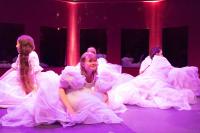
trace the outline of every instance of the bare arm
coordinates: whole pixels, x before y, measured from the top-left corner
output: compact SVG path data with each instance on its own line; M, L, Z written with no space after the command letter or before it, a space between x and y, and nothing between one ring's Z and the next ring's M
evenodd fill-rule
M61 101L64 105L66 109L70 114L74 114L74 110L73 110L72 106L71 106L66 94L65 90L62 88L59 89L59 94Z

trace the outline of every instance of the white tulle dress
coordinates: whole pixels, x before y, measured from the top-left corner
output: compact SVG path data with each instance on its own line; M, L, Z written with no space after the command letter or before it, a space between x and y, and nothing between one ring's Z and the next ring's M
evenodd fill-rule
M29 97L31 97L36 94L35 93L40 87L41 85L44 86L51 88L49 82L53 82L53 81L58 79L59 77L57 74L52 71L42 72L40 72L44 69L39 65L39 59L37 53L34 51L32 51L29 55L29 59L28 59L31 69L31 76L33 80L35 88L38 88L27 95L23 89L22 84L20 80L19 65L19 56L17 59L15 63L13 63L11 69L8 70L5 74L0 77L0 107L4 107L5 108L17 105L24 101Z
M200 96L200 80L198 71L198 67L192 66L187 66L179 68L175 67L173 67L165 57L161 56L155 56L155 58L153 58L153 61L148 55L142 63L140 69L140 71L142 71L146 69L150 76L150 72L153 75L155 72L155 70L157 75L158 71L162 74L157 76L168 82L175 88L178 89L188 89L192 90L195 94L195 95ZM165 76L163 77L159 77L163 75ZM148 67L149 66L151 67Z
M181 89L177 89L174 85L175 84L170 84L168 75L171 70L175 68L171 66L171 65L167 60L166 58L159 56L154 56L153 60L145 59L147 63L142 63L140 72L141 71L145 70L143 73L137 76L133 79L127 82L117 86L112 89L109 93L109 98L110 100L120 104L123 103L125 104L136 105L143 107L154 107L162 109L167 109L173 107L179 110L190 110L191 108L190 104L196 103L195 102L195 95L191 88L187 88L181 87Z
M105 73L97 76L96 80L91 83L87 83L84 76L80 74L80 70L75 67L67 66L62 72L60 79L60 81L58 80L57 84L53 83L48 84L52 87L48 88L45 86L41 86L39 90L37 91L36 95L20 105L14 108L9 108L8 113L1 118L1 124L4 126L21 126L19 125L28 126L35 126L41 124L50 124L56 122L60 122L64 127L73 125L79 123L87 124L102 123L100 122L109 123L119 123L123 120L117 116L109 104L105 102L108 89L109 91L115 82L113 78L109 77L109 81ZM76 112L73 114L69 114L67 109L63 105L59 97L59 88L61 87L67 90L67 96L69 100L71 105ZM23 115L23 117L20 116Z

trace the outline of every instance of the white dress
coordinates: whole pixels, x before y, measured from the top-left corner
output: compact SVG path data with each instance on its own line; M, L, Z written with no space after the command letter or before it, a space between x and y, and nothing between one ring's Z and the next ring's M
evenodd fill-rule
M73 125L79 123L87 124L102 123L100 122L109 123L119 123L123 120L118 117L115 113L105 101L108 89L111 89L112 85L115 82L104 80L103 75L99 75L95 81L91 83L85 82L85 78L76 67L67 66L62 72L60 80L55 84L49 84L53 87L49 88L44 86L39 89L36 94L35 97L29 98L28 102L25 102L18 106L12 109L8 110L7 114L1 118L1 124L4 126L21 126L19 125L28 126L35 126L41 124L49 124L53 123L57 121L61 123L64 127ZM61 87L67 90L67 96L69 100L71 105L75 111L75 114L72 115L68 113L61 101L59 97L59 88ZM22 114L26 114L21 119Z
M27 95L23 89L23 88L22 84L20 80L19 63L19 55L15 63L12 64L12 68L5 73L5 74L0 77L0 107L9 107L17 105L24 101L29 97L33 97L31 96L36 94L35 93L36 89ZM33 80L34 84L34 85L38 90L40 87L40 86L44 85L47 87L52 87L48 85L51 80L52 83L55 78L55 80L59 78L59 76L55 73L53 71L41 72L43 69L39 64L39 59L37 53L34 51L33 51L29 54L29 58L28 61L31 67L31 76Z
M133 105L137 105L143 107L156 107L161 109L165 109L173 107L179 110L190 110L191 108L190 104L196 103L195 102L195 96L193 92L189 89L184 88L180 89L176 89L173 85L168 82L168 74L173 68L167 60L166 58L158 56L154 56L153 60L148 60L144 59L149 63L145 63L146 66L141 66L141 71L145 70L144 72L133 79L123 84L119 85L115 87L110 91L109 96L110 100L115 102L116 103L121 104L121 103ZM144 63L141 64L144 65Z
M178 89L188 89L192 90L195 94L196 96L200 96L200 81L199 77L198 68L194 66L188 66L179 68L175 67L173 67L165 57L161 56L156 56L156 54L152 61L152 59L149 56L145 58L145 59L142 63L140 68L140 72L145 70L146 68L147 70L146 74L147 73L154 75L155 72L155 70L157 75L159 71L162 74L157 76L168 82L175 88ZM164 77L160 77L163 76L164 74ZM148 67L149 66L151 67Z

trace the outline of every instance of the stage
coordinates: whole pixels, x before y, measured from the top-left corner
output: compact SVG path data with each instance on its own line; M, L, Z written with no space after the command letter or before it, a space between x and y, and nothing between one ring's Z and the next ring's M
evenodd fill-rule
M4 127L0 126L0 132L3 133L59 133L113 133L199 133L200 131L200 97L199 99L198 97L196 105L192 105L192 110L188 111L179 111L172 108L170 109L164 110L153 108L143 108L136 106L128 106L128 110L124 113L119 116L125 120L120 124L104 124L84 125L82 124L64 128L60 125L58 123L51 125L43 125L36 127ZM1 116L6 113L6 109L0 109L0 116Z
M71 127L64 128L58 123L50 125L41 125L37 127L4 127L0 126L0 133L50 133L48 132L55 133L67 133L65 132L74 133L200 133L200 97L198 97L196 104L192 105L192 110L188 111L179 111L173 108L165 110L154 108L144 108L136 106L127 106L128 110L124 113L119 115L124 121L120 124L106 124L100 123L102 124L86 125L81 124ZM138 68L123 68L123 72L129 73L136 77L138 72ZM44 71L52 70L59 74L60 74L64 67L51 67L49 68L45 68ZM0 117L6 113L6 109L0 108ZM9 69L0 69L2 74Z

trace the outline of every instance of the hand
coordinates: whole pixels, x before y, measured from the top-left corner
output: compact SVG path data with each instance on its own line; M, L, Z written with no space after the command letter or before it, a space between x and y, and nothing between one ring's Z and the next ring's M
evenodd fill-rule
M75 112L73 108L68 106L66 110L67 110L67 112L71 115L75 114Z

